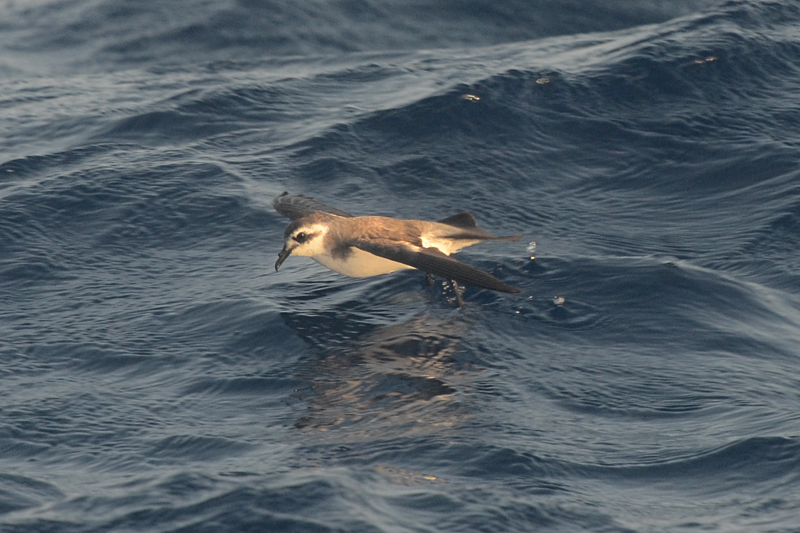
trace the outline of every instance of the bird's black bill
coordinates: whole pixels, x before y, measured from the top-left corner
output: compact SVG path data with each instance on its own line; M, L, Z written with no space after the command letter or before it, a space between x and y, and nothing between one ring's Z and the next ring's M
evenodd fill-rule
M293 248L288 248L285 246L279 254L278 259L275 264L275 270L278 271L283 262L291 255Z

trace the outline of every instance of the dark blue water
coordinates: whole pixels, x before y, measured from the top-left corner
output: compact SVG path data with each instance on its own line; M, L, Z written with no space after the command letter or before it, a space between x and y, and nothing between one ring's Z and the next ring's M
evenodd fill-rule
M800 5L795 1L347 1L339 2L22 0L0 2L0 530L10 532L412 531L799 532L800 524ZM271 198L284 191L307 194L353 214L436 219L467 209L492 233L526 235L520 243L491 243L464 250L458 257L524 290L520 296L468 288L462 311L440 279L430 288L415 270L366 279L345 278L306 258L291 258L274 273L286 221L271 209Z

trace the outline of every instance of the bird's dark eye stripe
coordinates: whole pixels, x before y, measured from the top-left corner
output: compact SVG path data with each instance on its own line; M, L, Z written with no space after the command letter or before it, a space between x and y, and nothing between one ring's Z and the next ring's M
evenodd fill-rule
M304 242L307 238L308 236L305 232L301 232L299 233L293 237L294 240L300 243Z

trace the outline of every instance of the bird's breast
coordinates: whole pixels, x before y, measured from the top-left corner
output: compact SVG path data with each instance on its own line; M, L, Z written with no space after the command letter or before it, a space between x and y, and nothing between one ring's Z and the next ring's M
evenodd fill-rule
M354 247L352 247L347 254L338 255L335 257L329 253L313 256L313 259L328 268L341 274L352 277L369 277L388 273L403 269L413 269L413 267L377 256Z

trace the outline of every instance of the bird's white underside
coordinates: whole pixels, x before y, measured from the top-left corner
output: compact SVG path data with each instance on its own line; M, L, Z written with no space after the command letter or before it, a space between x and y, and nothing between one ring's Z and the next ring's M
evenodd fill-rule
M352 277L369 277L388 273L403 269L414 269L414 267L380 257L353 247L350 254L344 259L332 257L329 253L325 253L312 256L313 259L324 266L341 274Z

